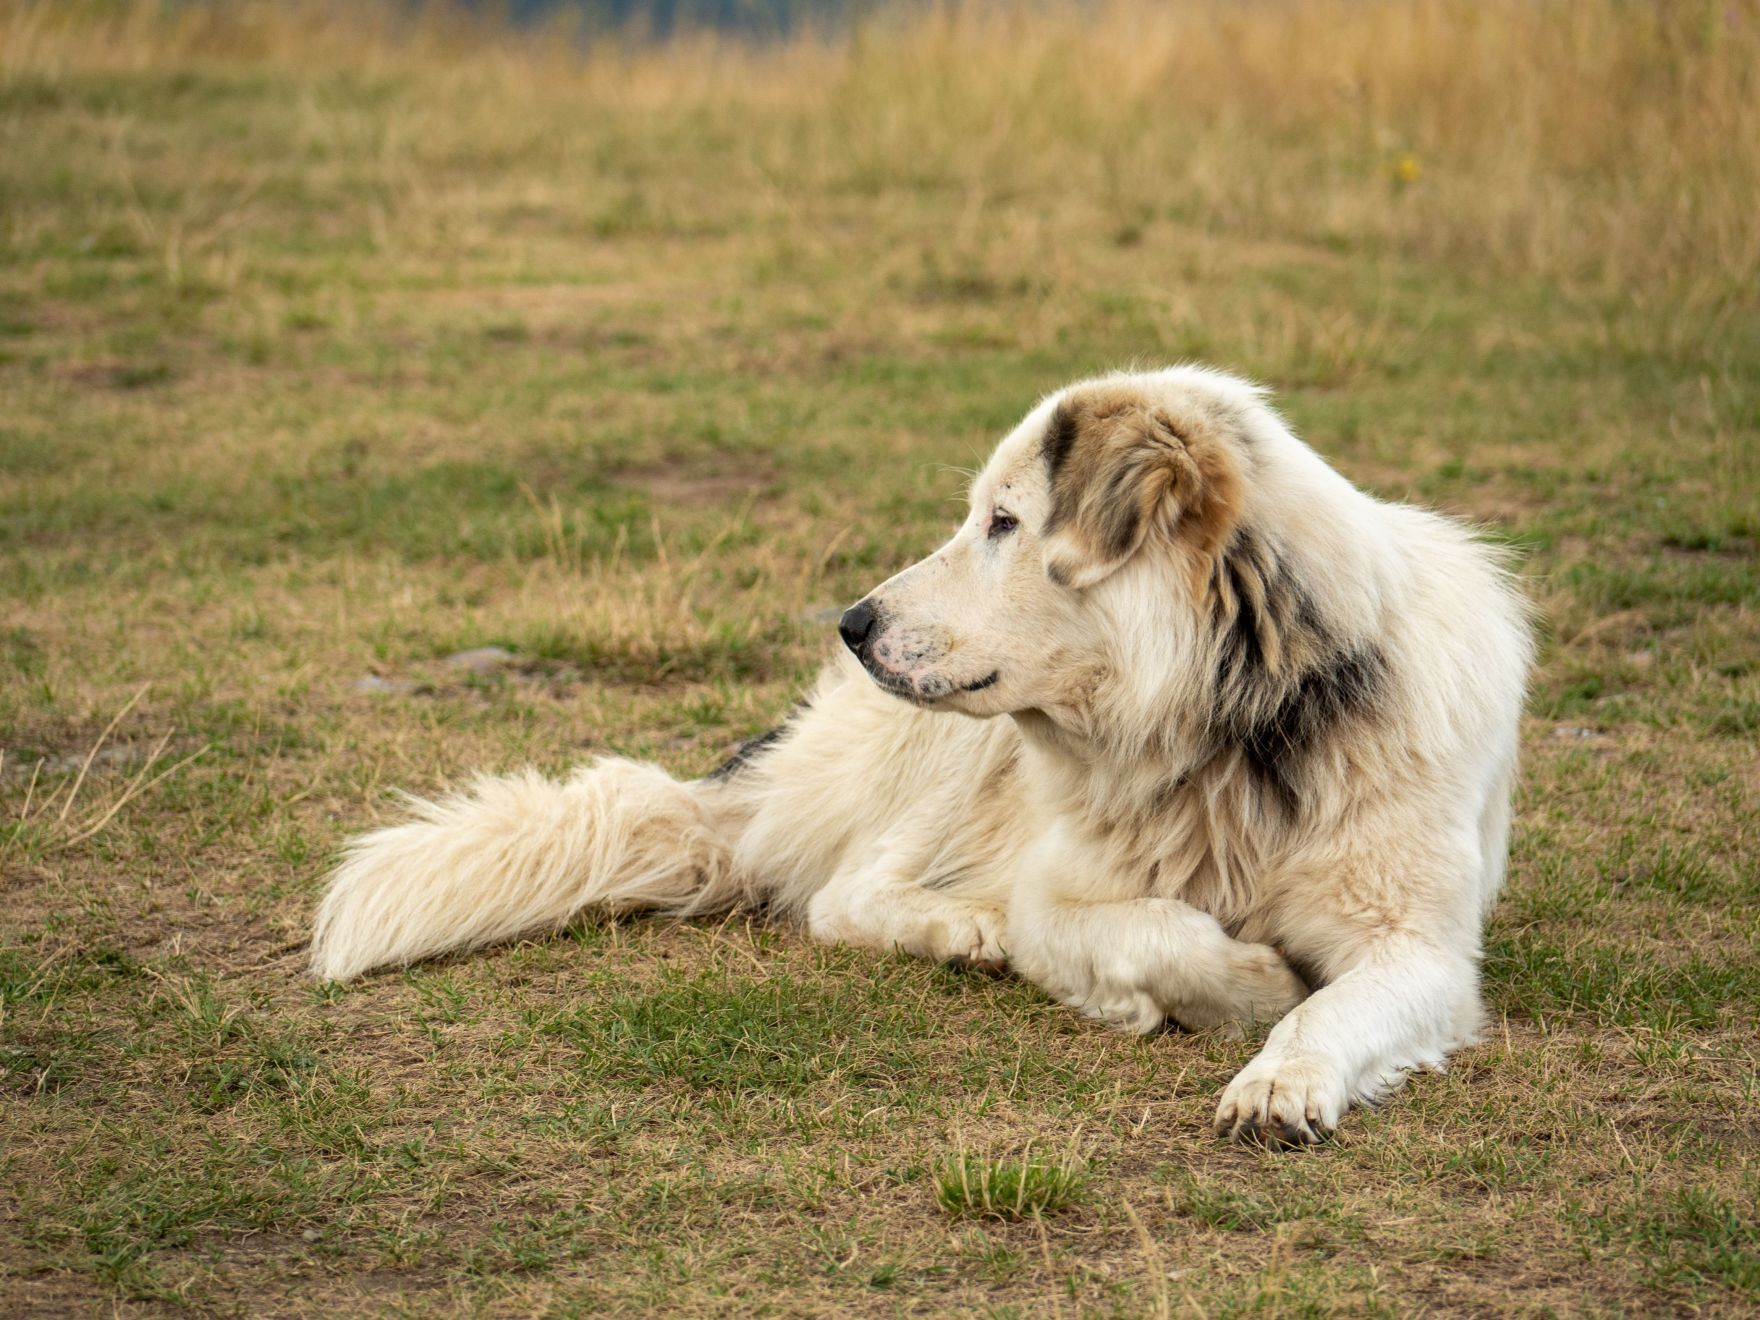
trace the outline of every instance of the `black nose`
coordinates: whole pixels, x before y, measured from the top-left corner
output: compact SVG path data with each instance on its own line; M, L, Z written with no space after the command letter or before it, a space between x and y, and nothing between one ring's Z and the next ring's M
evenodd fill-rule
M839 625L839 632L846 645L859 655L872 631L875 619L875 612L871 604L865 599L850 607L842 616Z

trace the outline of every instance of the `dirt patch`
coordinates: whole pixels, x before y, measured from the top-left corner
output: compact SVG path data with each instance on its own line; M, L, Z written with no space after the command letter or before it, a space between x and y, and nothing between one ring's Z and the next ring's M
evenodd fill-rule
M168 364L157 362L132 362L117 360L99 360L91 362L67 365L59 373L62 378L82 388L97 390L136 391L171 383L175 374Z
M735 505L768 492L777 484L778 474L773 462L762 456L742 457L737 460L719 459L703 462L661 463L621 469L613 477L617 482L643 491L653 503L660 505L691 506Z

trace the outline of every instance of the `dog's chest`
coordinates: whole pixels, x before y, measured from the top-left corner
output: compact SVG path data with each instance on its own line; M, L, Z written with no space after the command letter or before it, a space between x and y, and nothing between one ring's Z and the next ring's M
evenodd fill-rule
M1224 926L1233 929L1245 923L1260 904L1274 829L1254 820L1251 808L1244 810L1233 794L1202 782L1188 782L1152 795L1139 810L1107 822L1104 847L1117 874L1135 878L1141 895L1176 898L1216 917Z

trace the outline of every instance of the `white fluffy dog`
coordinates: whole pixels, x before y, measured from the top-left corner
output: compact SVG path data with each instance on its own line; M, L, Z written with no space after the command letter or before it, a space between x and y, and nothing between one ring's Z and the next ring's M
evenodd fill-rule
M948 543L850 608L839 626L847 648L796 715L708 778L680 784L656 768L605 758L557 784L531 773L487 780L352 844L317 913L311 968L329 979L557 927L585 908L700 913L762 903L821 939L1010 967L1065 1003L1130 1031L1277 1021L1261 1052L1228 1086L1215 1116L1217 1132L1279 1144L1309 1143L1418 1068L1436 1068L1478 1029L1480 932L1503 875L1520 710L1531 649L1523 604L1493 552L1452 521L1362 494L1289 431L1253 387L1215 371L1186 367L1083 381L1044 400L1000 445L972 488L968 518Z

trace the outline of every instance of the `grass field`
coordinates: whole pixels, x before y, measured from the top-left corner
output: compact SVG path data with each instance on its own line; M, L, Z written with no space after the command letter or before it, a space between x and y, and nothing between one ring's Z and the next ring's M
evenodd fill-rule
M0 4L0 1313L212 1313L1249 1315L1752 1314L1760 1303L1760 15L1755 3L1201 3L1066 17L963 10L865 27L853 43L580 52L447 19L368 21L313 7ZM306 920L339 841L395 810L388 790L613 749L695 775L784 713L832 642L827 613L938 542L957 520L965 469L1044 391L1091 369L1198 357L1267 381L1297 429L1367 488L1452 509L1518 549L1543 625L1509 885L1488 938L1489 1038L1309 1154L1267 1154L1214 1141L1210 1109L1253 1042L1109 1034L1019 984L816 946L762 923L583 922L562 936L334 988L301 977ZM488 645L514 658L476 673L445 657Z

